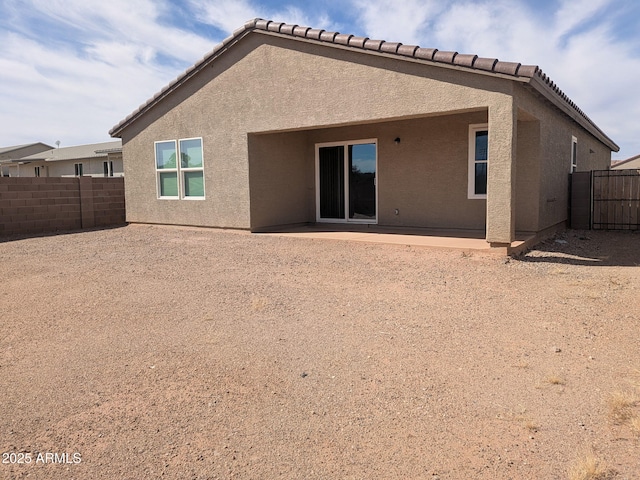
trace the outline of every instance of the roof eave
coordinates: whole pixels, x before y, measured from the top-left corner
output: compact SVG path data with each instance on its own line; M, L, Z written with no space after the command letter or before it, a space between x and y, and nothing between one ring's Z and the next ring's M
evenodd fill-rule
M228 37L214 47L213 50L205 54L201 60L189 68L131 114L109 131L110 136L116 138L121 138L122 133L128 126L153 107L190 79L206 68L220 55L227 50L232 45L254 30L256 23L261 19L256 18L247 22Z
M583 127L614 152L619 151L619 146L611 139L535 65L524 65L512 62L502 62L494 58L480 58L476 55L461 55L456 52L445 52L417 46L371 39L363 37L281 23L256 18L247 22L219 44L199 61L109 131L111 137L120 137L125 129L186 82L206 68L220 55L251 32L288 38L315 44L320 44L336 48L405 60L413 62L497 77L528 84L554 105Z
M467 55L410 45L360 37L276 22L256 18L247 22L216 46L198 62L187 70L109 131L110 136L120 139L124 130L183 84L206 68L219 56L250 33L257 33L327 46L335 48L380 56L461 71L471 72L518 81L527 81L531 75L538 71L538 67L511 62L502 62L497 59L480 58L476 55Z
M615 152L619 151L620 147L609 137L574 103L563 93L557 87L552 81L550 84L548 79L541 71L532 77L527 82L531 87L564 113L584 128L601 142Z

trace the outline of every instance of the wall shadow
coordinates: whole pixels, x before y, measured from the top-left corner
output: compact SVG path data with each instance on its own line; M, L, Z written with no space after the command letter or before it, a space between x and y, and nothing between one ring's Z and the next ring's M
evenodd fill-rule
M129 223L121 223L123 224L118 224L80 229L61 230L46 232L39 232L19 234L8 234L4 235L0 234L0 244L10 242L35 238L59 236L73 234L115 229L126 227Z
M640 231L603 231L581 230L567 230L537 245L529 251L517 257L516 261L536 263L551 263L584 266L623 266L636 267L640 266Z

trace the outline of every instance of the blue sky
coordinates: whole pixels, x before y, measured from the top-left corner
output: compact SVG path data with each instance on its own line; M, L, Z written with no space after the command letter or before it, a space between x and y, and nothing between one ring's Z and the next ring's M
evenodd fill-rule
M107 131L196 61L248 19L258 17L393 41L537 65L622 148L613 158L624 159L640 153L640 3L636 0L406 0L397 3L384 0L328 0L324 2L273 0L0 0L0 147L38 141L53 145L59 139L62 146L110 140Z

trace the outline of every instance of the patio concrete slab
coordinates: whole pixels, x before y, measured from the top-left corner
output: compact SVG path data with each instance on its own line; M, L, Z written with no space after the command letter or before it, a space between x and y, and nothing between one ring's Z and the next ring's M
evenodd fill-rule
M524 250L534 240L535 236L520 235L509 247L491 247L485 239L485 234L481 231L457 230L413 229L370 226L346 226L329 224L331 225L315 225L294 227L286 230L268 232L261 234L301 238L362 242L413 246L420 247L474 251L503 255L518 253Z

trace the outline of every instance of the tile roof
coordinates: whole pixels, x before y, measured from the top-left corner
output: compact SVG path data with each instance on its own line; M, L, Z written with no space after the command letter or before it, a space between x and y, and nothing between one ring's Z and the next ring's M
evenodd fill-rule
M18 150L25 148L34 146L38 145L42 145L46 147L52 148L54 148L50 146L42 143L43 142L36 142L32 143L26 144L4 147L0 147L0 154L10 153L10 152Z
M619 161L612 164L612 169L640 169L640 154L632 157L625 160Z
M212 62L232 44L251 32L256 32L288 37L371 53L390 55L404 59L418 61L451 68L460 68L480 73L497 75L519 80L528 83L544 96L614 150L618 152L619 148L568 96L537 66L518 63L501 61L495 58L483 58L476 55L447 51L374 39L268 20L256 18L247 22L216 46L199 61L109 131L110 135L117 137L126 126Z
M55 161L90 158L107 157L107 151L111 151L112 149L121 150L121 140L92 144L87 144L68 147L56 148L32 155L16 160L21 162L40 161Z

